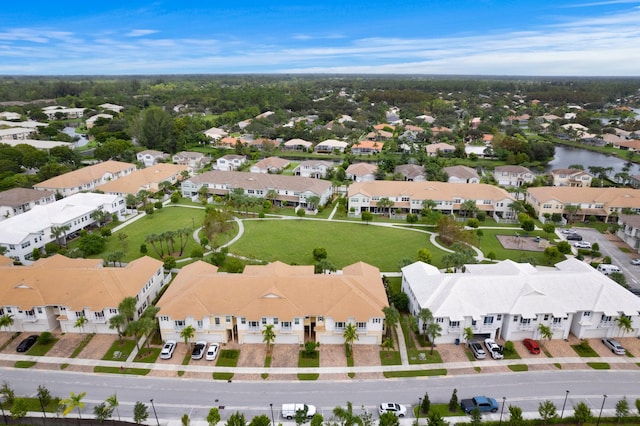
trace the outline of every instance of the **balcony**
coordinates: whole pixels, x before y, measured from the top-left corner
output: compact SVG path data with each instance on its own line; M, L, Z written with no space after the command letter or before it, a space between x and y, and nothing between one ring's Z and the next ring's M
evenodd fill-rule
M23 317L23 322L31 322L31 323L39 321L35 315L25 315L24 319Z
M600 322L598 325L599 328L608 328L616 326L614 321L600 321Z
M290 326L286 327L282 327L280 328L280 332L287 333L289 333L293 331L293 328Z

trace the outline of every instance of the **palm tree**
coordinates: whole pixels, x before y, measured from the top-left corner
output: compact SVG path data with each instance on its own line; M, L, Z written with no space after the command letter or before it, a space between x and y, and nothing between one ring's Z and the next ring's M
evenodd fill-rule
M109 328L112 329L116 329L118 333L119 338L121 341L123 335L122 331L122 327L126 324L127 320L124 314L120 313L109 318Z
M386 332L388 335L388 337L392 337L392 330L398 323L400 319L400 315L398 309L393 305L383 308L383 312L385 315Z
M274 325L272 324L267 324L262 331L263 338L263 342L266 343L267 347L267 352L270 353L271 349L276 337L274 330L273 331Z
M437 202L433 200L429 199L426 199L422 201L422 207L426 212L430 212L431 211L437 206Z
M81 419L81 409L83 409L85 405L81 400L86 396L86 392L82 392L78 394L71 392L69 397L61 401L65 408L63 412L63 416L68 415L72 410L77 408L79 416L79 419Z
M315 210L315 208L319 205L320 199L320 197L313 195L315 196L311 196L306 199L307 203L307 207L311 210Z
M119 402L117 398L117 394L115 393L111 395L104 401L113 409L116 409L118 415L118 419L120 422L120 416L118 406L119 406Z
M185 345L188 345L191 338L192 339L195 335L195 329L193 326L189 325L182 329L179 335L183 338Z
M143 332L143 324L141 319L137 321L130 321L127 325L125 331L126 334L134 337L138 353L140 352L139 341L139 337Z
M619 329L620 329L621 335L620 337L623 337L625 333L631 332L633 329L632 322L631 318L625 315L621 315L615 319L615 321Z
M347 349L349 354L352 354L352 348L354 341L359 340L359 336L355 325L351 323L346 325L344 330L343 335Z
M390 217L391 213L391 209L394 205L395 203L387 197L383 197L378 200L377 205L380 208L384 210L386 209L387 211L388 216Z
M428 324L426 332L430 340L431 344L431 349L430 353L433 354L433 350L435 345L435 340L436 338L441 336L441 332L442 330L441 325L435 322L432 322Z
M66 237L66 232L70 229L70 225L62 225L64 226L60 226L56 227L56 226L51 227L51 237L55 238L57 244L59 248L61 247L60 240L60 236L64 235L64 244L66 247L67 235Z
M11 325L12 326L14 322L13 315L9 314L5 314L1 316L0 317L0 327L5 328L7 331Z
M346 409L339 406L334 408L333 411L334 416L340 419L341 426L352 426L356 425L360 426L364 426L364 423L361 417L353 413L353 408L352 403L348 400Z
M580 205L566 205L565 207L565 211L567 212L569 223L573 223L575 221L577 214L581 209Z
M78 317L77 318L74 324L74 328L80 328L84 333L84 326L88 321L88 319L83 315Z
M539 324L538 329L539 332L543 342L546 340L551 340L553 336L553 333L550 327L544 324Z
M428 322L429 323L433 321L433 315L431 311L427 308L422 308L418 315L418 317L421 321L421 325L420 334L423 334L426 330Z
M466 217L470 214L474 217L475 217L478 210L478 208L475 200L465 200L460 206L460 212L463 213L463 216Z
M127 297L121 301L118 307L119 313L124 315L127 321L127 322L133 320L136 310L136 301L134 297Z
M142 335L147 335L146 344L147 344L147 348L150 352L150 347L151 335L155 329L156 325L155 320L150 317L144 316L138 320L140 333Z

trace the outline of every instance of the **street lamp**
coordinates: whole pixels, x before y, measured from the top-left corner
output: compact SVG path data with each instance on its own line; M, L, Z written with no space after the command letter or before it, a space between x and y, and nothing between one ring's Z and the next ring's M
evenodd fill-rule
M43 415L43 424L46 425L46 413L44 405L41 397L38 394L38 397L41 407Z
M502 403L500 415L499 423L501 426L502 420L503 412L506 400L506 397L503 396L502 399L503 400Z
M274 416L273 409L273 403L268 404L270 405L271 416L272 422L272 426L275 426Z
M150 399L154 413L155 419L156 417L157 426L160 426L157 414L153 400L154 399Z
M604 396L603 394L603 400L602 404L597 421L596 426L598 426L601 418L602 413L607 397L606 393Z
M569 390L566 390L566 393L564 401L562 408L560 419L564 418L563 417L564 412L568 396L570 392Z
M419 403L417 409L417 417L416 424L419 423L420 413L422 406L422 399L423 398L419 397Z

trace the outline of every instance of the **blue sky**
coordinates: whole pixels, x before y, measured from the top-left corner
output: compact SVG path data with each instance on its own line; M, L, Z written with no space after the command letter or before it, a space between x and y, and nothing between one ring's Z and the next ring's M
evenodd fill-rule
M224 0L140 1L53 1L31 0L28 5L13 1L4 2L0 15L0 75L89 75L231 73L336 73L579 76L640 76L640 0L508 0L402 0L394 2L373 0L277 1Z

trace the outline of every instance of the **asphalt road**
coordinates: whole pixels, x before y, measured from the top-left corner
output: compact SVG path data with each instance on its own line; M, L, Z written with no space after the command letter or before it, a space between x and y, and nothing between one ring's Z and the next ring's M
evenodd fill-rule
M281 403L302 402L316 405L325 418L330 418L332 409L337 406L344 406L350 400L359 414L362 406L377 419L376 406L385 400L412 406L427 392L432 403L447 403L454 388L458 389L458 399L479 395L492 396L501 402L504 395L507 404L518 405L525 412L537 412L539 402L549 399L561 410L568 389L567 410L583 400L596 412L601 408L604 394L609 395L605 409L614 409L617 401L626 395L632 407L636 398L640 398L640 372L619 370L600 371L596 370L550 371L452 376L421 378L358 381L277 381L225 382L202 380L79 373L59 371L1 368L2 381L7 381L17 394L35 396L38 385L43 384L51 391L52 396L67 397L70 393L86 392L84 414L92 417L93 407L115 392L120 403L119 411L123 417L131 417L134 403L139 400L149 407L150 419L154 419L150 400L154 398L154 406L160 419L179 419L185 412L194 420L204 420L211 407L218 406L223 420L236 411L242 412L248 420L259 414L271 415L269 404L273 404L274 416L278 422Z

